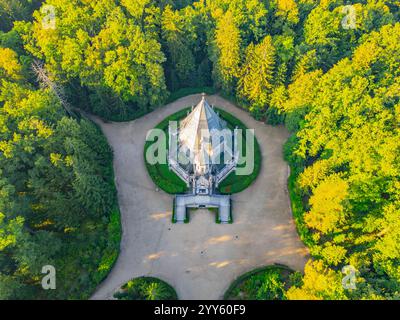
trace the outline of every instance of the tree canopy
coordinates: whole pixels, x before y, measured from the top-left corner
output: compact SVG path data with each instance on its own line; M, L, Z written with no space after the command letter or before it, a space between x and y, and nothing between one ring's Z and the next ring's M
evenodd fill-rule
M285 147L285 155L292 168L290 187L298 230L311 252L303 280L287 291L287 298L338 299L398 299L400 279L400 138L399 134L400 120L400 5L398 0L212 0L204 1L104 0L94 1L72 0L7 0L0 3L0 298L47 298L45 290L38 291L42 264L59 264L62 282L55 298L85 298L109 269L117 255L118 214L111 164L112 154L104 138L93 123L65 107L61 95L76 110L86 111L108 120L124 121L136 118L163 104L180 89L213 87L248 111L259 120L272 124L284 124L292 134ZM350 264L357 270L357 290L343 289L341 269ZM57 93L52 85L43 86L32 71L32 63L42 64L50 82L62 91ZM50 13L42 8L54 9L54 28L43 23Z

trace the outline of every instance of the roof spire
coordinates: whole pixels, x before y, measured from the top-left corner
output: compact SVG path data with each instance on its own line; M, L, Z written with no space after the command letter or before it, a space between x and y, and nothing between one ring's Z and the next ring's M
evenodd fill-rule
M220 144L216 139L212 139L212 131L216 130L220 132L226 128L226 124L209 105L205 98L206 94L202 93L202 99L186 118L180 122L179 135L179 148L185 146L194 156L194 164L200 167L204 167L207 172L210 165L210 161L208 158L212 157L214 152L213 151L218 149Z

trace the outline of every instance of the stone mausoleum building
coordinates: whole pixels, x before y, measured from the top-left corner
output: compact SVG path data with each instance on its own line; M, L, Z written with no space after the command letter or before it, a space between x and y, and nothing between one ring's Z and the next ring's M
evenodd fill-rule
M217 194L217 187L229 174L235 170L239 159L238 145L237 141L238 131L229 129L226 122L220 118L219 114L207 102L204 93L201 100L192 110L178 125L170 123L169 130L169 143L168 160L169 168L181 178L187 185L190 192L175 196L174 210L176 222L181 223L187 219L187 209L192 208L218 208L218 218L221 223L230 223L230 196Z

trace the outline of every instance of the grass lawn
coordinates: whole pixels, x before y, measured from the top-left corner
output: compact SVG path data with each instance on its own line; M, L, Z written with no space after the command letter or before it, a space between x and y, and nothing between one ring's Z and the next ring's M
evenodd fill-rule
M261 267L246 273L240 276L233 282L224 295L224 300L285 300L286 298L285 292L294 282L298 273L296 273L288 267L281 265L271 265L269 266Z
M255 137L254 146L254 169L252 173L248 175L237 175L234 171L226 178L222 181L218 188L219 192L222 194L231 194L240 192L250 186L257 177L260 171L261 165L261 154L260 150L259 145ZM237 127L242 130L243 138L242 151L242 155L246 155L245 132L247 128L240 120L233 116L229 113L219 108L215 108L223 119L227 122L229 128L232 130ZM243 165L239 165L238 167L245 166Z
M161 189L166 192L170 194L177 194L184 193L187 189L186 184L173 172L169 168L167 163L167 159L165 159L165 164L156 164L152 165L147 162L145 157L147 150L154 142L146 142L145 144L144 153L145 163L149 174L155 184ZM167 135L168 140L168 129L169 121L178 121L186 116L188 111L190 110L190 107L183 109L172 115L166 118L155 127L155 128L163 130Z
M168 164L157 164L151 165L145 160L146 166L150 176L155 184L164 191L170 194L177 194L184 193L187 189L186 185L176 174L169 170ZM255 140L254 149L255 154L254 159L254 169L252 173L248 175L237 175L233 172L219 185L218 190L221 194L231 194L239 192L245 189L255 180L259 173L261 165L261 154L257 140ZM232 130L237 127L243 130L243 138L245 138L245 132L246 126L239 120L229 113L218 108L214 108L227 123L228 127ZM164 131L167 135L168 140L168 129L169 121L178 121L184 118L190 110L190 107L183 109L172 115L166 118L155 127ZM147 149L155 142L146 142L144 150L144 156L146 155ZM246 154L246 146L244 142L242 148L242 154Z

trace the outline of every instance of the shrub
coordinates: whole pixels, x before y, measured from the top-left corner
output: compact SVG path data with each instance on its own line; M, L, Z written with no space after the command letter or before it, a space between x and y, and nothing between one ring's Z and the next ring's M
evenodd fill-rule
M224 299L229 300L286 300L286 289L292 285L292 279L291 275L295 273L287 267L282 265L272 265L258 268L240 276L233 282L224 295Z
M112 213L111 212L110 221L107 228L107 246L105 250L102 258L98 268L95 272L93 277L96 283L100 283L108 274L114 265L117 259L119 252L120 248L121 234L121 230L120 213L118 208L116 207Z
M159 279L151 277L140 277L131 280L122 286L121 290L115 293L114 297L120 300L178 300L177 295L175 289L167 283Z
M281 113L275 108L274 108L271 107L266 110L266 123L272 125L276 125L283 124L285 121L285 114Z

